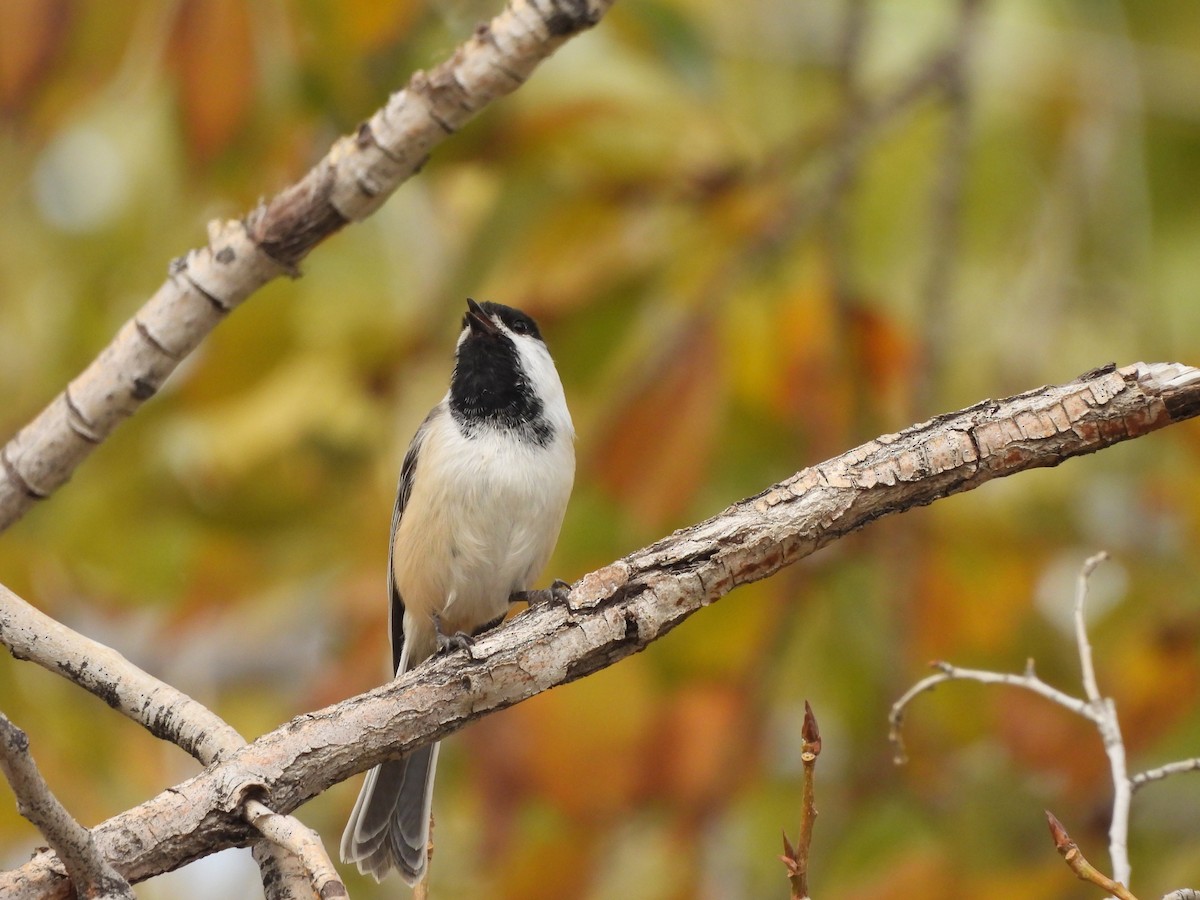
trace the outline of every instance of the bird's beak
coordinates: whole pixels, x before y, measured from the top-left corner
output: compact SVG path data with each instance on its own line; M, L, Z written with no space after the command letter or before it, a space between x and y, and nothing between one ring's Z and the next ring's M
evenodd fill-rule
M499 330L495 324L475 300L468 298L467 303L468 307L467 320L469 325L473 332L481 334L496 335Z

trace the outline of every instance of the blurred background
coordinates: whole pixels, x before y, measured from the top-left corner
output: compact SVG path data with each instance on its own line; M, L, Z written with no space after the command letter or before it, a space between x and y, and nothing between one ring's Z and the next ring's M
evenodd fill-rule
M249 739L386 677L385 539L400 459L417 424L446 389L465 296L522 306L538 319L558 362L578 428L579 475L562 538L546 577L574 578L831 455L929 416L1074 376L1109 361L1200 360L1200 15L1191 0L842 0L621 0L595 30L571 41L520 90L452 137L378 214L317 248L299 280L274 282L239 309L58 493L0 538L0 580L32 603L213 707ZM802 701L812 701L824 736L811 881L818 898L1092 898L1054 853L1041 813L1053 808L1094 863L1106 870L1109 768L1089 725L1029 694L965 684L944 687L909 710L907 766L894 766L885 721L890 704L936 660L1014 671L1033 656L1046 680L1078 693L1078 663L1066 624L1078 565L1101 548L1114 556L1093 577L1092 635L1101 684L1118 703L1133 771L1200 752L1200 425L1191 422L1050 470L1027 473L873 526L768 581L740 589L631 660L473 725L445 743L435 802L434 898L786 898L779 831L798 827ZM0 433L6 440L75 376L162 281L170 259L202 243L209 218L238 216L300 175L419 68L438 64L498 2L7 0L0 10ZM62 679L0 655L0 708L28 733L44 775L75 816L92 825L195 773L197 764ZM1139 791L1132 819L1133 888L1145 898L1200 883L1200 775ZM142 898L254 896L261 889L247 851L230 851L138 887ZM333 852L359 784L355 778L298 810ZM0 789L0 866L17 866L42 840ZM398 879L379 888L345 872L354 898L408 896Z

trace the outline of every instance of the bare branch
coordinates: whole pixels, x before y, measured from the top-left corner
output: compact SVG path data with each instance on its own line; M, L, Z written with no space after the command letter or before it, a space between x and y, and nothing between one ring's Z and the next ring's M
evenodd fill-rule
M1134 775L1130 780L1131 790L1136 791L1150 782L1161 780L1171 775L1200 771L1200 758L1192 758L1169 763L1157 768L1144 771Z
M1089 577L1098 565L1109 557L1102 552L1085 560L1078 575L1074 605L1075 634L1086 700L1076 698L1048 685L1037 677L1031 659L1023 675L964 669L942 662L933 664L942 673L923 679L911 688L893 706L888 719L891 723L890 738L896 748L896 763L905 761L901 730L905 708L914 698L943 682L953 680L970 680L988 684L1008 684L1028 689L1091 721L1096 725L1109 761L1114 794L1109 833L1109 849L1115 879L1124 884L1130 884L1131 870L1128 854L1128 834L1130 807L1135 784L1127 775L1126 751L1114 701L1100 694L1086 625L1085 612ZM1174 764L1180 771L1187 770L1190 761ZM1171 773L1164 770L1159 778Z
M44 614L0 584L0 640L17 659L28 660L83 687L160 738L175 743L205 766L246 744L241 735L203 704L143 671L113 649L80 634ZM310 879L302 872L301 883L286 874L288 867L282 863L287 854L278 848L277 841L259 854L278 870L273 874L264 870L264 878L273 884L278 900L303 896ZM333 868L319 841L314 851L311 847L303 860L305 869L315 877ZM287 826L300 831L304 826L290 818Z
M1074 621L1078 653L1081 664L1082 678L1086 696L1091 703L1100 704L1104 701L1098 687L1089 639L1087 633L1084 609L1087 597L1088 579L1097 566L1108 559L1107 552L1100 552L1085 560L1077 577L1074 611Z
M905 760L901 728L906 707L914 698L944 682L954 680L968 680L986 684L1005 684L1027 689L1095 723L1109 760L1114 792L1112 817L1109 830L1110 854L1115 878L1125 884L1130 884L1131 869L1128 856L1128 826L1132 787L1127 775L1125 749L1114 702L1100 694L1086 630L1084 610L1087 596L1088 578L1097 566L1109 557L1103 552L1086 559L1078 576L1074 607L1074 616L1077 646L1087 700L1082 700L1048 685L1036 675L1033 662L1029 660L1023 675L961 668L945 662L934 663L940 674L927 677L908 690L893 706L889 715L890 729L889 737L895 748L895 761L902 764Z
M19 812L35 825L58 855L77 896L110 900L135 900L132 888L107 861L98 850L91 832L74 820L64 806L59 802L43 779L31 754L27 735L0 712L0 767L16 795Z
M781 858L787 868L792 900L809 900L808 876L811 842L818 811L815 806L815 766L822 748L822 742L817 721L810 705L806 699L802 735L801 758L803 769L801 804L801 823L795 848L790 844L785 831L783 839L785 853Z
M1120 900L1138 900L1122 883L1109 878L1094 868L1087 860L1056 817L1047 810L1045 814L1056 848L1079 879L1096 885Z
M428 72L418 72L352 135L343 136L306 175L240 220L210 223L208 244L173 261L165 282L86 369L0 450L0 531L19 519L35 501L49 497L112 430L154 394L178 365L224 317L260 287L279 276L297 274L299 264L315 246L347 224L369 216L422 165L433 148L491 102L517 89L541 62L569 38L597 23L614 0L511 0L502 12L456 49L450 58Z
M1093 721L1096 722L1109 763L1114 792L1112 812L1109 830L1109 848L1114 878L1124 884L1131 884L1131 868L1128 855L1128 830L1132 790L1127 773L1126 751L1114 701L1101 695L1097 682L1090 643L1087 633L1084 608L1086 603L1089 577L1098 565L1109 557L1102 552L1087 559L1082 566L1077 581L1074 614L1077 648L1081 666L1082 679Z
M53 673L71 680L129 718L140 723L155 736L176 744L205 765L246 743L240 734L199 702L141 670L112 648L84 636L44 614L0 584L0 640L15 658L33 662Z
M909 704L919 695L931 691L940 684L951 681L971 681L983 684L1016 686L1033 692L1079 715L1098 723L1098 716L1089 704L1046 683L1039 678L1030 659L1024 673L1008 673L971 669L956 666L944 661L936 661L930 665L940 672L920 680L901 696L893 705L889 714L890 733L889 738L894 748L894 761L901 765L907 761L902 734L904 715Z
M873 521L1027 469L1052 465L1150 432L1200 412L1200 370L1176 364L1137 364L1119 369L1107 365L1065 385L1042 388L1000 401L991 400L874 440L812 468L582 578L571 591L570 604L539 605L479 639L469 649L433 659L395 681L325 709L306 714L223 757L205 771L94 829L100 847L130 881L144 879L225 847L244 844L255 835L240 813L246 799L259 799L284 814L327 788L387 758L441 738L475 719L596 671L640 650L739 585L762 579ZM63 896L65 882L49 854L41 854L15 871L0 874L0 894L20 888L48 897Z
M247 820L271 842L285 850L303 863L317 897L326 900L348 896L346 889L325 851L319 835L292 817L276 814L258 800L249 800L245 805Z

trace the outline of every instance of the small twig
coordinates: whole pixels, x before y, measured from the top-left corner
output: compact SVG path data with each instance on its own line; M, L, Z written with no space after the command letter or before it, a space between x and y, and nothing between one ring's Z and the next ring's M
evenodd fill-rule
M1134 775L1130 780L1131 791L1136 791L1150 782L1161 780L1171 775L1200 771L1200 757L1172 762L1157 768L1144 771Z
M815 775L815 764L823 746L818 725L809 703L806 699L802 734L801 757L803 772L801 803L802 809L801 822L796 845L792 846L784 831L783 835L784 853L780 858L786 866L791 890L791 900L805 900L809 899L808 878L810 848L817 812L814 801Z
M1096 705L1104 701L1098 687L1089 639L1087 634L1084 610L1087 596L1089 578L1098 565L1109 558L1106 552L1101 551L1085 560L1077 577L1074 610L1074 619L1077 645L1081 666L1083 683L1088 700Z
M317 896L324 900L348 896L348 892L328 857L318 834L305 826L293 817L275 813L258 800L251 799L244 804L245 818L271 842L295 855L304 865Z
M12 788L17 800L19 812L36 826L59 857L75 890L76 896L109 900L135 900L131 886L108 862L98 850L91 831L75 821L54 795L42 777L30 752L28 736L0 712L0 767Z
M901 730L905 708L918 695L950 680L970 680L986 684L1005 684L1026 688L1091 721L1096 725L1109 761L1114 794L1109 834L1109 847L1114 876L1120 882L1129 884L1131 871L1127 848L1129 815L1133 785L1127 774L1125 748L1114 702L1100 693L1086 627L1084 611L1090 574L1109 556L1102 552L1087 559L1082 565L1077 582L1074 606L1075 634L1086 700L1069 695L1043 682L1035 673L1033 661L1029 660L1023 675L960 668L944 662L933 663L940 673L923 679L907 691L893 706L889 716L891 740L895 748L895 759L898 764L905 761Z
M1089 579L1098 565L1108 559L1108 553L1100 552L1088 558L1082 565L1077 579L1074 609L1075 633L1084 689L1109 762L1114 792L1112 814L1109 830L1109 849L1114 878L1124 884L1130 884L1131 870L1128 854L1128 831L1132 789L1127 772L1126 752L1114 702L1101 694L1096 676L1092 652L1086 629L1085 612Z
M1049 685L1036 675L1033 660L1029 659L1024 673L1005 673L962 668L943 661L934 661L931 666L939 670L939 674L929 676L914 685L894 703L889 714L890 731L889 738L894 747L894 758L897 765L907 762L903 743L902 728L906 708L918 695L930 691L941 683L958 680L973 681L984 684L1000 684L1020 687L1037 694L1075 713L1098 723L1097 715L1087 703Z
M1095 884L1120 900L1138 900L1122 883L1109 878L1094 868L1087 860L1056 817L1048 809L1045 813L1050 831L1056 848L1071 869L1081 880Z

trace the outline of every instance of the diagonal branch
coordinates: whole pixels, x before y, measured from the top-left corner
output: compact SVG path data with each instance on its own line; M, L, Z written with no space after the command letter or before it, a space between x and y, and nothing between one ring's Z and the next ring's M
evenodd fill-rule
M595 24L615 0L510 0L503 12L481 27L450 58L428 72L419 71L352 135L343 136L306 175L240 220L209 223L208 244L173 261L163 284L85 370L37 416L0 449L0 531L17 521L36 501L50 496L121 421L136 411L224 317L258 289L280 275L296 275L300 263L315 246L347 224L369 216L424 163L433 148L491 102L516 90L565 40Z
M41 612L0 584L0 641L15 658L33 662L76 683L127 717L139 723L155 736L175 744L205 765L244 745L245 741L237 731L202 704L130 663L122 654L73 630Z
M0 712L0 770L8 780L17 799L20 812L33 823L57 852L78 895L99 900L135 900L130 886L98 852L91 832L72 818L70 814L45 783L31 754L27 735Z
M337 783L389 757L443 737L475 719L596 671L640 650L740 584L762 579L882 516L910 509L1024 470L1054 465L1200 414L1200 370L1170 363L1097 369L1066 385L1043 388L1000 401L991 400L877 439L793 476L699 524L679 531L579 580L566 604L543 604L479 639L470 649L436 658L388 685L298 718L227 755L201 773L95 828L96 843L127 880L138 881L254 837L241 812L246 800L259 799L283 815ZM0 896L64 897L68 883L49 852L0 877Z
M118 652L55 621L0 584L0 641L16 659L31 661L76 683L161 739L172 742L206 765L246 744L244 739L235 729L201 703L132 664ZM320 842L306 840L307 829L291 817L277 816L260 803L253 809L247 803L247 818L269 840L258 853L267 881L267 900L309 896L315 884L322 898L338 896L337 889L344 891ZM297 873L287 859L289 851L295 853L303 870Z

